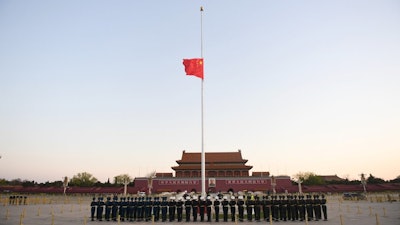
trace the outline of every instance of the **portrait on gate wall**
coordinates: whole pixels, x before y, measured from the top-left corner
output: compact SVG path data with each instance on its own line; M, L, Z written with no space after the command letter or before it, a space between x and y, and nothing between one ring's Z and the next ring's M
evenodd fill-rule
M214 178L209 178L208 183L209 187L216 187L216 179Z

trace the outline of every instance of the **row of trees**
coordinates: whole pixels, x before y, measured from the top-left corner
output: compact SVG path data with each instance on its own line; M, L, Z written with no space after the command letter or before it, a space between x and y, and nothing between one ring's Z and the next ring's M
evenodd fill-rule
M133 179L127 174L122 174L114 177L113 183L109 179L104 183L101 182L95 177L90 173L86 172L82 172L75 175L70 179L69 178L68 186L85 187L109 187L120 186L126 183L129 185L134 185ZM325 181L322 177L315 174L311 172L301 172L293 176L294 182L301 181L303 185L315 185L338 184L360 184L361 180L349 180L348 178L338 181ZM14 186L21 185L25 187L31 187L35 186L46 187L62 187L65 183L61 180L52 182L38 183L34 181L16 179L9 181L4 179L0 179L0 186L9 185ZM371 174L366 178L367 184L394 183L400 183L400 175L395 178L395 179L387 181L376 177Z
M304 185L317 185L338 184L360 184L362 180L349 180L348 178L340 180L333 180L329 181L322 179L324 178L311 172L301 172L295 175L294 176L294 183L295 183L299 181ZM400 175L396 177L396 178L392 180L386 181L384 179L378 178L374 176L370 173L369 176L366 180L367 184L372 184L393 183L400 183Z
M70 179L68 179L68 186L83 187L93 187L91 186L100 187L109 187L120 186L124 184L124 183L128 183L128 185L133 185L133 179L127 174L122 174L114 177L113 183L112 181L111 183L109 178L105 183L101 182L95 177L90 173L86 172L82 172L75 175ZM64 181L60 180L61 181L56 181L50 182L48 181L44 183L38 183L34 181L15 179L9 181L4 179L0 179L0 186L9 185L14 186L35 187L33 186L46 187L61 187L64 185Z

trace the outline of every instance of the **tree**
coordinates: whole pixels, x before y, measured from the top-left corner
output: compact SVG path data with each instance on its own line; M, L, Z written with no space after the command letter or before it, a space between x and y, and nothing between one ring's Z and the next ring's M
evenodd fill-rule
M374 177L371 173L367 179L367 183L370 184L378 184L385 183L385 180L384 180L380 178Z
M84 172L74 175L73 178L70 180L69 184L72 186L80 186L85 187L92 186L96 183L98 182L97 178L93 177L93 175L89 173L85 172Z
M18 186L16 185L21 185L22 183L21 179L19 178L11 180L9 184L11 185Z
M321 185L325 184L325 182L323 178L317 175L313 174L309 176L307 180L305 180L303 184L306 185Z
M400 183L400 176L398 176L394 179L389 181L391 182L389 183Z
M53 187L62 187L63 185L63 181L59 180L58 181L54 181L52 182L48 181L44 183L42 183L42 186Z
M9 183L6 179L2 178L0 180L0 186L5 185L7 185Z
M25 187L34 187L36 184L36 182L32 181L31 181L26 180L22 181L22 186Z
M127 174L120 174L122 175L115 176L114 179L114 184L124 184L126 182L131 183L133 179Z
M400 183L400 175L398 176L394 179L389 181L391 183Z
M302 181L302 184L305 185L321 185L325 184L325 181L319 176L311 172L300 172L294 175L295 180L300 181L298 180Z

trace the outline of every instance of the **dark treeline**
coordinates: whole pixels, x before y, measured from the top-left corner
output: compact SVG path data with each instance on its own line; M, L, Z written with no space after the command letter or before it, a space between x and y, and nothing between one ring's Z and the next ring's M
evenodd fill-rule
M35 187L63 187L63 180L55 181L47 181L43 183L27 180L15 179L11 180L1 179L0 177L0 186L12 186ZM82 179L74 177L68 185L72 187L74 186L79 187L117 187L121 186L121 183L116 181L112 182L108 179L104 184L96 179L90 179L90 180L83 178ZM340 184L349 185L360 184L361 180L351 180L347 179L330 181L326 181L322 179L317 175L312 175L303 181L302 185L321 185ZM386 180L373 176L371 173L366 180L368 184L373 184L396 183L400 183L400 176L398 176L394 179L390 180ZM133 186L135 182L131 181L128 186ZM295 184L295 182L292 183Z
M43 183L39 183L34 181L25 180L17 179L10 180L0 179L0 186L13 186L34 187L62 187L63 185L63 181L52 181L54 182L47 181ZM85 187L85 186L104 187L117 187L121 186L120 184L116 183L111 183L108 181L103 183L98 181L94 183L89 185L83 184L81 185L72 183L68 184L68 186ZM133 183L130 183L129 186L133 185Z
M329 185L340 184L349 185L360 184L362 180L356 180L358 179L353 180L345 179L339 180L335 180L327 181L323 179L319 176L314 174L311 174L311 175L306 178L308 179L304 179L302 184L305 185ZM400 183L400 175L395 178L396 179L389 180L385 180L381 178L376 177L371 174L370 174L368 178L366 180L367 184L374 184L395 183ZM295 182L292 183L295 184Z

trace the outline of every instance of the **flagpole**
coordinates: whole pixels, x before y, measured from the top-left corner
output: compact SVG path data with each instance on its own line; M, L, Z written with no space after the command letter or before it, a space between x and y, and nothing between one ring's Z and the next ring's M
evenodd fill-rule
M204 92L203 90L204 76L202 80L201 78L201 177L202 191L201 195L204 197L206 196L205 185L205 161L204 142L204 116L203 97ZM203 10L204 10L202 6L200 7L201 17L201 43L201 58L203 58L203 27L202 29L203 23L202 25Z

